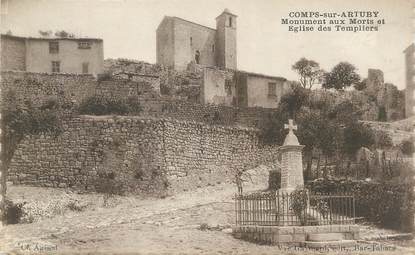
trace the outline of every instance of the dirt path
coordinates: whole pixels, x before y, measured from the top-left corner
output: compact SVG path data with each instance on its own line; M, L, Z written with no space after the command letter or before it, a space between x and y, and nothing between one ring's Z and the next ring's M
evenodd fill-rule
M279 250L278 247L263 246L234 239L230 233L230 228L233 222L233 208L232 197L234 193L233 187L215 186L162 199L151 199L143 200L132 197L125 197L116 199L117 205L110 208L102 208L99 195L78 195L84 200L89 201L93 204L87 210L80 212L69 211L64 214L27 224L9 225L4 228L3 245L16 251L35 249L39 247L49 251L61 253L86 252L130 253L206 254L295 254L304 252L288 250ZM23 197L38 200L46 199L65 191L59 190L24 187L12 187L9 192L16 198ZM414 250L409 247L400 247L394 254L414 254ZM205 230L199 230L201 226L211 227ZM382 251L375 254L383 254Z

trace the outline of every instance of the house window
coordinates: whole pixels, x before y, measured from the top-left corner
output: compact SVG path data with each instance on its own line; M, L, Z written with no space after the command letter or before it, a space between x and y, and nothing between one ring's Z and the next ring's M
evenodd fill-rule
M49 53L54 54L59 53L59 42L55 41L51 41L50 43L49 41Z
M52 73L59 73L60 71L60 61L52 61Z
M232 17L229 17L229 27L232 27Z
M193 44L192 37L190 37L190 46L194 45Z
M216 51L215 50L215 45L213 43L212 48L212 52Z
M88 74L89 72L89 63L88 62L84 62L83 64L82 62L82 73L84 74Z
M268 83L268 96L276 96L276 83L272 82L273 83Z
M78 43L78 49L90 49L91 47L91 43L87 41L81 41L79 42Z

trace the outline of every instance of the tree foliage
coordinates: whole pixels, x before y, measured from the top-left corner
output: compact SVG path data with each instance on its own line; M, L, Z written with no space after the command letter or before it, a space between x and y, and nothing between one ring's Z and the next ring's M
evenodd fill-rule
M291 117L300 128L295 132L301 144L305 145L304 151L304 157L306 170L304 175L307 179L312 176L312 166L316 166L315 171L319 177L319 170L323 168L323 176L328 176L330 173L347 175L352 172L352 163L358 150L362 147L366 147L371 149L378 148L384 149L392 146L392 141L389 135L383 132L373 130L359 121L363 114L364 106L355 103L354 98L339 96L339 93L347 93L345 92L336 92L324 90L307 90L301 87L295 87L293 90L282 97L276 112L271 118L267 126L263 128L263 136L268 143L282 144L287 133L283 126ZM345 167L342 162L346 163Z
M52 100L47 101L39 107L35 106L29 102L22 104L18 102L13 91L9 91L3 98L3 106L1 110L2 116L2 123L1 123L3 134L2 132L1 141L3 150L1 155L3 175L5 178L7 175L7 170L17 147L25 135L36 135L42 133L46 133L56 135L61 132L61 119L59 114L61 107L56 101ZM3 182L2 189L4 193L7 185L4 185L5 179L4 177L1 181Z
M366 89L367 86L366 85L367 79L366 78L361 81L354 84L354 88L359 91L361 91L365 89Z
M300 108L307 104L308 94L307 90L299 86L293 86L292 88L292 92L288 94L283 95L280 101L280 106L283 110L288 112L291 118L295 118L296 115Z
M341 62L335 66L331 71L331 72L326 73L324 78L323 87L324 88L328 89L333 88L337 90L342 90L352 85L360 82L360 77L356 72L356 67L353 65L347 62Z
M355 204L356 216L363 217L367 220L383 227L398 229L407 232L413 231L415 206L414 202L413 175L414 171L412 166L408 165L409 168L407 172L411 173L410 177L407 177L405 182L392 182L388 181L376 182L370 182L354 180L334 179L328 179L324 180L320 179L314 181L308 184L308 188L313 192L328 193L347 193L352 194L355 198Z
M360 123L349 123L344 129L344 137L342 149L343 152L351 158L361 147L370 147L375 143L375 139L374 134L372 130L366 126Z
M92 96L83 101L80 105L78 111L80 114L99 115L109 115L113 114L118 115L138 115L142 111L142 107L135 97L131 97L124 99L115 99L97 96Z
M297 72L300 77L299 81L302 87L308 89L310 89L317 83L324 73L324 72L320 67L319 63L315 62L317 61L307 59L303 57L295 63L292 67L292 69L296 72Z
M410 156L415 152L415 148L414 141L411 139L402 141L399 147L400 147L402 152L406 155Z

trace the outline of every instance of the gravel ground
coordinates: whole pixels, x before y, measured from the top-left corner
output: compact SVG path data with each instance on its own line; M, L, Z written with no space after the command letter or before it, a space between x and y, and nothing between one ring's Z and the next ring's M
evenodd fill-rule
M37 253L110 253L199 254L322 254L316 251L293 250L293 248L258 245L233 238L230 232L230 228L233 222L233 204L232 199L234 188L225 186L215 186L181 194L163 199L142 199L135 197L114 197L110 202L110 206L104 208L101 194L74 194L61 189L40 188L17 186L11 186L8 191L8 196L14 201L27 201L31 206L31 210L36 211L34 222L27 224L10 225L3 227L0 238L0 251L7 251ZM414 241L367 241L359 243L359 247L369 247L367 251L347 252L345 254L415 254ZM369 239L381 236L386 236L395 232L362 225L362 237ZM344 254L339 251L324 251L328 254ZM58 208L53 213L47 212L50 208ZM68 208L69 203L77 206ZM379 250L374 252L371 247ZM206 227L201 231L200 226ZM252 185L251 189L258 188Z

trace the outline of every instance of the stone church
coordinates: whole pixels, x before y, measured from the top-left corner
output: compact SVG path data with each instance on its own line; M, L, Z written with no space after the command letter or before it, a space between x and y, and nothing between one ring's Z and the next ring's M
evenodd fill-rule
M185 70L189 63L195 63L204 66L213 66L230 69L237 69L236 34L236 20L237 16L233 14L226 8L216 19L216 29L215 29L176 17L165 16L159 25L156 32L157 50L157 63L172 67L177 70Z

